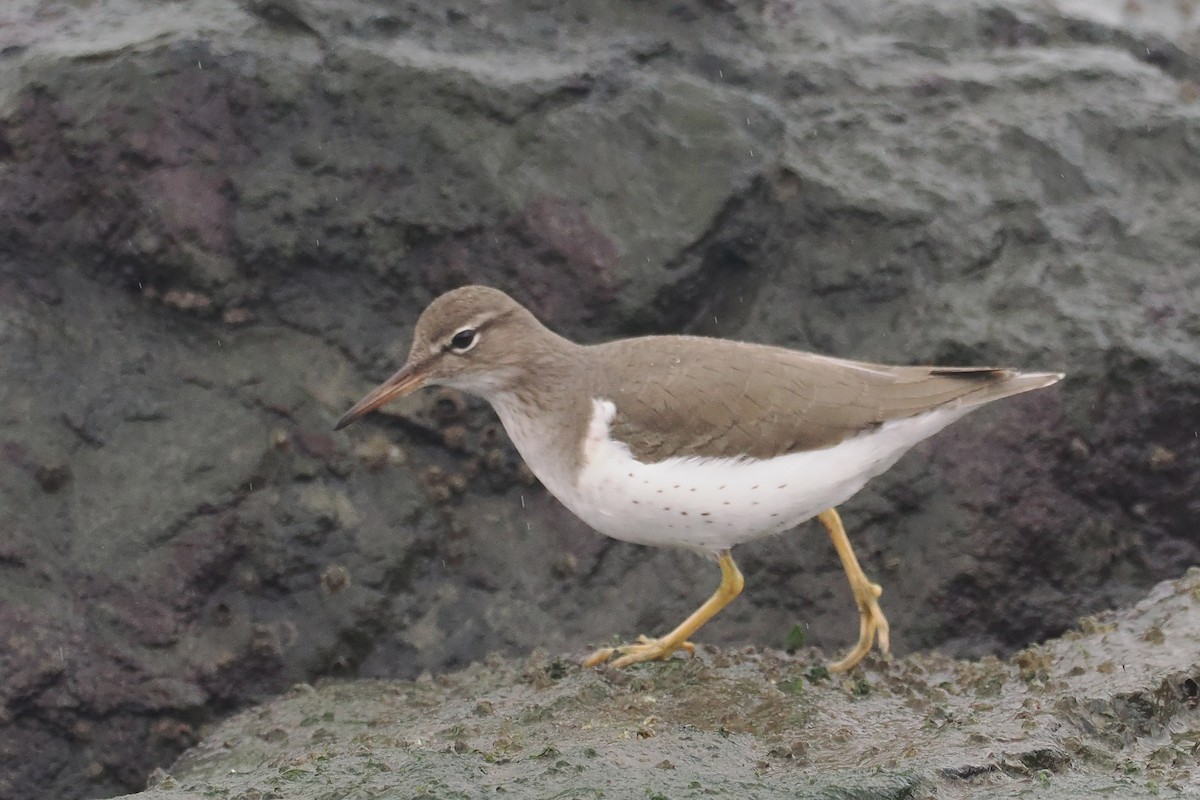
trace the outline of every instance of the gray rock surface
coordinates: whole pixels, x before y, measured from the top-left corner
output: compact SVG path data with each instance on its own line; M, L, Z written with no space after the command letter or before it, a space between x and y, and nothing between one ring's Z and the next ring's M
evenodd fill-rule
M492 652L520 658L538 646L573 659L604 639L672 626L709 592L717 577L699 558L613 543L588 531L529 480L486 407L463 396L427 393L337 437L328 428L346 406L395 367L420 308L439 291L470 280L508 288L558 330L583 340L661 331L724 335L882 361L1009 364L1069 371L1066 384L975 415L927 443L843 509L866 570L881 581L899 653L938 648L957 657L1004 655L1065 630L1078 616L1129 602L1200 560L1200 242L1200 53L1195 12L1176 4L905 1L634 4L620 2L392 4L347 0L181 3L105 0L84 4L16 0L0 13L0 797L81 797L135 790L225 714L317 676L400 677L457 669ZM829 654L854 640L853 603L825 535L814 525L739 552L749 590L700 636L725 647L782 647L796 625Z
M807 665L812 659L789 657L778 651L706 652L694 658L601 673L537 655L523 663L494 659L459 672L412 681L331 683L293 688L286 696L233 717L187 755L137 800L179 800L206 796L256 798L398 797L465 798L503 793L522 797L779 798L1026 798L1197 797L1200 789L1200 568L1182 579L1161 584L1132 609L1085 620L1080 631L1023 651L1006 663L990 657L974 663L921 654L838 679Z

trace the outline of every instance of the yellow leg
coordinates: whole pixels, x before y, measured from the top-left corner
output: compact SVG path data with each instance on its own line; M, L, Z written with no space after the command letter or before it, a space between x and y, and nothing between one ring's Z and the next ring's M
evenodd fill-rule
M844 568L860 612L860 633L858 643L845 658L829 666L832 672L847 672L863 660L877 637L880 650L886 655L890 648L888 623L878 604L878 599L882 593L882 588L877 584L870 582L862 570L853 552L839 515L833 507L817 516L827 529Z
M744 585L744 579L728 551L722 551L718 559L722 574L721 583L713 595L691 615L667 635L656 639L640 636L638 643L597 650L582 663L586 667L593 667L619 655L612 663L613 667L620 668L644 661L665 659L677 650L683 649L691 653L695 647L687 640L731 601L741 593Z

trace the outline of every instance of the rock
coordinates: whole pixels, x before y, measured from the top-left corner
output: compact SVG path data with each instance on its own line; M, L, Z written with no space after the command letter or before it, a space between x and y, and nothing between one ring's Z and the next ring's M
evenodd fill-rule
M528 796L699 797L722 794L758 798L949 798L1004 794L1084 800L1097 796L1151 797L1188 793L1200 780L1193 749L1200 733L1200 568L1183 578L1158 585L1144 601L1007 660L957 661L939 655L915 655L834 678L810 667L819 654L793 659L778 651L708 652L632 668L615 682L613 670L585 670L544 656L474 665L427 682L326 682L313 691L297 691L232 717L192 750L137 800L177 800L198 796L256 796L279 792L297 800L349 793L478 795L503 790Z
M54 493L60 490L70 481L71 475L70 464L63 462L53 462L39 465L36 469L34 475L36 481L43 490L48 493Z
M558 330L584 341L656 331L716 334L886 361L1008 364L1068 371L1064 386L982 411L924 445L843 509L865 569L883 584L898 654L937 648L959 657L1005 656L1062 632L1080 616L1127 603L1200 560L1195 532L1200 511L1200 271L1195 268L1195 208L1200 207L1196 11L1175 3L875 0L847 9L844 3L508 4L467 0L450 7L318 0L154 6L135 0L101 0L56 8L18 2L0 28L0 642L17 641L0 659L0 796L74 798L134 790L220 716L322 675L398 678L455 670L496 650L513 659L540 645L571 660L595 642L673 626L709 592L717 576L700 558L615 544L590 532L539 488L478 400L425 393L334 436L332 421L402 360L416 315L434 294L468 280L506 287ZM853 640L854 607L834 555L816 526L739 551L749 590L700 636L723 647L784 647L793 628L830 653ZM1030 760L1053 773L1062 759L1054 749ZM663 735L644 715L629 735ZM778 741L777 752L809 757L796 741Z

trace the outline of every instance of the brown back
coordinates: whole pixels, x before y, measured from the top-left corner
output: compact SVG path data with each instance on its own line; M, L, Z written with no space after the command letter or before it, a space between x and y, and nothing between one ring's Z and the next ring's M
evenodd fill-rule
M836 359L780 348L698 337L666 336L623 340L588 348L603 357L592 359L591 394L612 400L618 410L611 426L612 436L626 444L639 461L654 462L677 456L768 458L796 451L829 447L888 421L912 416L946 405L977 405L1055 382L1059 376L1051 374L1024 374L1001 368L956 368L883 366Z

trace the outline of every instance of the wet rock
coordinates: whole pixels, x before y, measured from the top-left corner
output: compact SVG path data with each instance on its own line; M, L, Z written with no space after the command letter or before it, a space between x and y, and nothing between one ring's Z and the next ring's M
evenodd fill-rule
M368 470L375 472L381 471L387 467L401 465L406 462L406 455L401 448L380 434L375 434L365 441L355 446L354 452Z
M35 470L34 475L35 479L41 488L48 493L53 493L62 489L71 480L71 472L70 465L64 462L40 464Z
M506 287L561 332L587 342L636 333L683 332L750 339L887 362L990 362L1067 370L1063 387L979 413L925 445L845 507L845 520L867 571L882 582L899 654L936 647L958 656L1020 655L1017 665L963 667L976 703L1088 679L1120 680L1126 660L1074 663L1065 679L1034 644L1199 562L1200 286L1195 268L1197 20L1187 3L947 3L785 4L457 3L453 9L312 0L148 9L129 0L105 0L47 11L34 2L5 11L0 87L0 638L16 642L0 659L0 796L73 798L136 789L200 730L224 713L322 675L399 678L460 667L491 652L582 651L586 642L674 626L708 593L716 576L702 559L616 544L591 533L540 489L480 402L425 394L335 436L328 429L347 405L398 367L418 312L435 293L470 280ZM742 548L749 591L702 633L707 643L784 647L793 628L829 651L853 639L854 605L823 535L814 527ZM950 782L1035 776L1075 786L1062 763L1103 746L1086 737L1008 752L998 743L939 765ZM951 736L964 719L931 681L904 691L929 731ZM754 762L817 769L822 752L780 735ZM523 759L519 724L482 744L462 730L438 743ZM642 697L619 733L670 741L671 723ZM830 682L849 704L886 702L896 690L872 673L867 682ZM1090 711L1057 705L1047 717L1032 698L1021 725L1048 726ZM763 658L722 650L711 669L762 671ZM691 751L655 755L656 775L685 773ZM908 775L885 774L871 791L923 792ZM726 710L715 720L735 742L747 715ZM1157 708L1141 690L1129 702L1153 725ZM586 691L641 691L627 675ZM800 688L825 692L829 680L802 674ZM1189 703L1185 678L1169 703ZM910 662L930 676L937 661ZM828 735L854 740L849 724Z
M1190 791L1200 777L1193 750L1200 730L1196 683L1200 668L1200 569L1158 586L1143 601L1039 647L1044 680L1032 684L1022 660L967 662L916 654L887 665L874 659L853 673L818 682L806 679L806 666L821 657L811 649L796 659L775 651L697 655L633 668L621 674L633 680L610 682L604 673L536 655L524 664L494 660L426 681L338 683L281 698L232 718L170 769L170 781L135 796L141 800L171 800L201 794L238 794L287 778L290 797L323 797L331 791L410 791L427 784L469 794L517 785L528 795L588 794L696 797L725 793L763 798L844 796L957 798L987 792L1082 800L1110 794L1135 798ZM296 769L310 756L311 744L268 735L279 727L299 731L307 720L321 720L321 770ZM1147 631L1164 625L1162 643L1149 653L1143 649ZM1090 666L1120 662L1122 670L1099 675ZM388 770L370 770L371 763L387 763Z
M339 565L332 565L325 570L321 577L321 583L324 590L331 595L336 594L347 588L350 584L350 576L347 570L343 567Z

